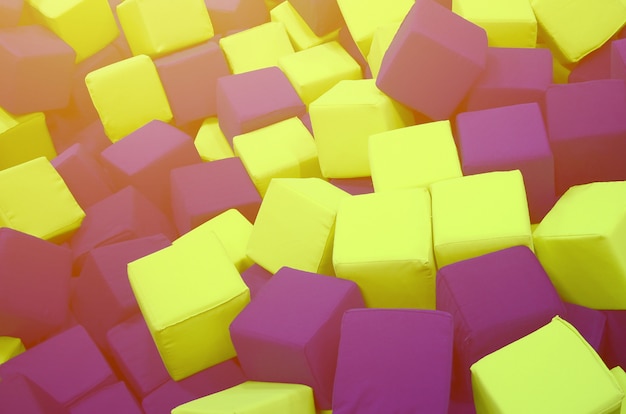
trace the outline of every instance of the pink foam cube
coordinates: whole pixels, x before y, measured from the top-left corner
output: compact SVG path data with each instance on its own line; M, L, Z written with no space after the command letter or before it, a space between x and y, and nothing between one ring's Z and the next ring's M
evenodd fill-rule
M343 17L336 0L290 0L288 1L316 35L321 36L325 35L341 27L344 23Z
M264 0L204 0L206 7L208 11L215 34L222 35L247 29L270 21L269 11Z
M37 414L68 414L68 411L48 393L25 376L21 374L16 374L0 380L0 401L3 412L10 413Z
M572 68L567 78L569 83L581 82L593 80L607 79L611 77L611 46L612 42L607 42L602 46L584 57Z
M0 5L0 29L7 27L13 27L17 26L20 20L24 6L24 0L4 0Z
M70 414L108 414L113 413L136 414L143 414L138 402L130 392L124 382L116 382L116 383L103 387L83 398L79 401L70 406Z

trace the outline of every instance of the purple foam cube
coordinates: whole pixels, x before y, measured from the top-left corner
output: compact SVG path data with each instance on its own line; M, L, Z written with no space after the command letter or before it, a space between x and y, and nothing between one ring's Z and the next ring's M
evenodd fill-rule
M565 302L566 314L565 319L574 326L590 345L599 353L603 352L607 321L607 317L602 311L585 307L580 305Z
M409 309L357 309L347 311L343 317L333 396L333 414L357 413L361 414L402 413L447 414L450 395L453 347L453 326L452 315L442 311Z
M0 408L1 412L6 413L36 414L69 414L67 409L61 404L56 401L47 393L25 376L20 374L16 374L0 380Z
M70 414L108 414L113 413L136 414L144 414L137 401L130 392L123 382L118 382L102 388L85 397L70 407Z
M626 39L622 39L616 40L610 43L609 61L610 69L610 78L617 79L621 79L626 81Z
M260 290L261 290L270 279L272 277L272 273L268 271L259 265L255 263L247 269L241 273L241 277L246 284L250 290L250 294L251 300L255 298Z

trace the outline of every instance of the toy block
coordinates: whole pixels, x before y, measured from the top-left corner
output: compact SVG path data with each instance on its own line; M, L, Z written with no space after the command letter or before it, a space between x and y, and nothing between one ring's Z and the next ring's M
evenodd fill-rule
M453 348L453 316L445 312L413 309L352 309L345 313L342 321L332 406L334 414L358 412L364 414L387 412L437 413L448 414Z
M141 192L159 208L166 213L171 212L171 195L170 174L172 170L181 167L201 163L201 159L194 145L191 137L177 128L159 120L153 120L123 138L101 152L101 160L112 181L115 188L119 189L131 185Z
M104 352L107 348L106 335L110 329L139 312L139 308L128 280L126 264L170 245L170 241L164 235L154 235L106 245L94 248L86 254L79 277L74 281L71 297L71 306L73 314L78 322L87 330L94 341Z
M573 325L576 329L593 348L604 357L605 349L605 334L607 330L607 317L602 311L566 302L564 302L566 312L564 317L569 323Z
M0 171L0 227L8 227L56 243L62 243L72 236L80 226L86 214L78 204L60 175L46 158L39 157Z
M39 157L44 157L51 161L57 154L53 142L46 123L45 113L38 112L22 115L14 115L6 111L0 106L0 170L15 166Z
M436 268L432 246L430 199L427 189L412 189L408 190L368 194L355 196L342 200L337 211L333 255L333 263L336 277L351 280L359 286L367 306L371 308L418 308L435 309L435 280Z
M485 30L432 0L416 0L410 10L384 56L376 81L378 87L392 98L436 121L450 118L469 91L471 87L485 68L488 43Z
M133 55L147 55L153 58L159 57L205 42L214 36L214 31L208 11L203 0L182 0L175 3L165 0L153 0L149 1L137 0L129 0L118 4L116 8L118 18Z
M470 90L462 106L465 111L471 111L532 102L543 103L545 92L553 81L553 58L549 50L544 48L497 48L489 47L487 52L485 69L480 75Z
M20 115L62 108L69 103L72 79L74 68L75 52L62 40L49 30L38 25L29 25L0 29L0 106L15 115Z
M87 333L79 324L38 344L22 354L0 365L0 377L5 378L11 375L22 374L46 392L59 403L67 407L99 388L115 383L117 379L105 359Z
M16 374L3 379L0 383L0 399L3 411L10 413L47 414L67 414L68 410L64 408L62 404L54 400L50 394L43 390L26 376L20 374Z
M174 122L178 125L183 125L196 120L204 119L217 114L216 91L218 78L231 73L222 51L216 41L210 41L199 45L188 48L154 60L160 78L172 110Z
M129 414L144 414L137 401L131 393L125 383L120 381L102 388L70 406L71 414L106 414L115 412Z
M593 80L607 79L611 78L611 49L612 41L608 41L604 45L587 55L574 65L569 74L567 83L583 82Z
M18 355L24 352L25 350L24 344L20 338L8 336L0 336L0 364L1 364Z
M0 29L9 27L13 27L18 26L21 18L24 7L24 0L8 0L3 2L0 6Z
M553 85L547 89L545 99L545 118L549 140L553 152L555 165L555 184L557 196L561 195L571 186L599 181L626 180L626 166L622 156L626 151L626 85L623 80L613 79L607 79L562 85Z
M431 185L433 238L435 256L438 268L456 262L517 245L523 245L533 249L533 243L526 194L522 175L519 170L489 172L439 181Z
M610 55L610 78L617 79L622 79L626 81L626 38L611 42Z
M263 0L203 0L208 11L215 33L223 35L251 28L265 23L270 21L269 11Z
M254 263L244 271L241 274L242 278L250 290L251 300L253 300L261 289L262 289L272 276L273 274L266 270L258 264Z
M626 309L626 301L622 294L626 288L626 260L623 235L626 225L625 220L626 180L613 182L599 182L571 187L557 202L535 230L533 234L537 256L549 275L563 299L572 303L596 309Z
M234 152L229 142L226 138L221 129L217 117L209 117L203 121L194 139L194 144L202 160L206 162L218 160L226 158L234 157Z
M289 0L288 2L315 35L320 37L326 35L335 31L344 25L344 18L336 0L331 0L316 1L308 0ZM281 7L282 4L276 7Z
M530 3L533 9L539 28L539 34L558 59L565 64L570 64L578 62L589 53L599 48L621 29L626 21L626 4L619 0L603 0L591 3L587 1L575 2L570 2L566 0L531 0ZM573 20L579 22L583 25L572 25Z
M153 120L160 120L164 122L170 122L173 117L168 100L154 63L148 55L137 55L92 71L84 78L93 103L103 124L106 133L112 142L117 141Z
M454 315L454 337L455 360L454 366L455 390L459 395L471 394L471 383L470 366L485 356L549 323L554 316L565 314L566 309L551 281L532 251L525 246L515 246L441 267L437 275L436 293L437 309Z
M179 380L234 357L235 353L228 328L233 319L250 302L249 291L218 238L214 236L203 238L203 243L188 243L170 246L128 264L128 276L137 301L167 370L172 379Z
M286 414L316 414L312 389L308 386L299 384L248 381L230 388L183 404L173 409L171 414L191 414L201 412L220 414L226 414L236 412L243 412L253 414L261 414L273 412L278 412Z
M286 266L305 271L330 275L334 275L332 256L336 214L341 200L351 195L320 178L275 178L270 183L266 194L259 210L247 248L247 254L253 261L272 273L276 273L281 267Z
M375 192L422 187L427 187L431 184L440 180L461 177L462 173L457 149L451 128L450 121L445 120L405 127L370 135L368 149L372 182Z
M537 103L528 103L461 113L456 116L456 135L463 173L467 175L496 171L520 170L523 176L531 220L532 223L539 223L556 201L556 197L554 181L555 173L554 158L548 138L541 109Z
M363 177L359 178L334 179L334 178L329 179L330 183L347 192L352 195L366 194L373 193L374 191L373 183L371 177Z
M543 413L560 412L576 413L597 412L615 413L619 412L624 395L616 380L598 355L593 349L570 324L557 316L551 322L528 335L488 355L477 362L471 367L474 399L477 412Z
M219 40L219 44L225 55L232 74L238 74L278 65L278 59L282 56L287 55L295 52L283 23L272 21L223 37Z
M380 26L375 30L372 37L372 41L369 52L367 55L367 62L373 78L377 77L385 54L397 32L402 22L396 22Z
M309 105L309 112L314 133L322 175L328 178L347 178L366 177L371 175L368 152L368 140L370 135L411 125L414 119L411 111L379 90L373 79L362 79L358 80L342 80Z
M233 144L235 155L240 158L248 174L260 195L264 197L272 178L322 178L318 160L316 144L310 132L296 116L259 129L234 137Z
M273 275L256 297L234 320L230 326L231 335L238 359L248 380L302 384L312 387L316 405L320 409L330 409L342 316L348 309L365 307L359 288L354 282L290 268L284 267Z
M331 41L280 58L278 64L289 80L304 103L308 106L340 81L350 79L354 80L362 79L362 72L359 65L337 41Z
M332 41L337 39L339 28L333 30L328 33L321 36L316 35L308 24L289 1L285 1L270 10L270 18L272 22L280 22L284 24L295 51L300 51L328 42Z
M287 77L278 67L274 66L237 74L221 77L217 82L217 112L220 128L231 144L234 136L253 131L286 119L304 114L306 107ZM271 95L272 99L268 99Z

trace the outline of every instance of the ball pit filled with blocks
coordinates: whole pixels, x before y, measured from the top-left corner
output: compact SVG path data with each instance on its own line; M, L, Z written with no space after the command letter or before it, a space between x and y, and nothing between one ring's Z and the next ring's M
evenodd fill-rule
M626 0L79 0L0 0L0 413L135 414L535 414L618 414L626 409Z

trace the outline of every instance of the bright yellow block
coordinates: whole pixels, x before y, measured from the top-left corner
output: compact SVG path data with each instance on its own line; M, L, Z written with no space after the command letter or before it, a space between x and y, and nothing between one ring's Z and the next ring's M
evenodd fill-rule
M400 26L400 22L396 22L380 26L374 31L370 48L367 58L368 65L373 78L376 78L380 69L384 56Z
M435 256L439 268L449 264L513 246L524 245L533 250L533 242L528 207L523 179L519 170L511 170L479 174L439 181L431 185L433 235Z
M537 22L529 0L509 0L505 2L488 0L454 0L452 3L454 12L469 21L483 28L487 33L489 47L532 48L536 47L537 33Z
M280 22L268 22L224 37L219 40L219 44L224 53L232 73L236 74L274 66L278 66L278 61L281 57L295 52L288 35L284 24Z
M409 109L392 99L377 88L374 79L362 79L358 80L342 80L309 105L309 112L317 146L320 165L323 176L330 178L353 178L371 176L368 151L369 136L378 133L414 124L413 115Z
M48 28L73 48L76 53L76 63L80 62L96 53L115 40L120 33L108 0L26 0L31 7L30 10L36 22Z
M0 365L14 357L24 352L25 352L25 348L20 338L11 337L5 336L0 336Z
M172 410L172 414L298 414L316 414L312 388L299 384L277 383L248 381L231 388L182 404Z
M151 58L146 55L137 55L98 69L89 73L85 79L89 94L103 124L106 133L111 141L115 142L153 120L160 120L164 122L170 122L173 118L170 106L162 84L155 66Z
M543 414L564 413L572 414L595 413L618 414L624 395L617 382L598 354L571 325L557 316L550 323L530 334L488 355L477 362L471 367L474 398L477 413Z
M337 277L351 280L358 284L368 307L387 308L435 308L435 281L436 269L433 252L432 241L430 196L427 189L410 189L353 196L342 200L337 213L333 257L334 268Z
M214 31L204 0L125 0L116 6L117 15L133 55L139 55L144 54L155 58L202 43L213 37Z
M462 173L458 154L449 120L416 125L371 135L369 139L369 155L371 174L373 185L376 192L394 189L425 187L440 180L461 177Z
M342 80L351 79L355 80L362 79L362 71L360 66L342 46L336 40L279 58L278 66L285 74L301 99L307 106Z
M339 29L331 32L321 37L316 35L300 15L287 0L270 10L270 17L272 22L280 22L284 24L289 37L294 48L297 52L315 46L337 39Z
M57 154L55 149L45 119L44 112L39 112L16 116L8 113L0 106L0 170L17 165L42 156L51 161Z
M227 140L219 126L217 117L211 117L204 120L197 133L194 142L196 148L200 156L203 161L213 161L227 158L234 157L233 150Z
M61 243L67 240L80 226L85 214L75 199L62 178L46 158L40 157L0 171L0 227L7 227L56 243Z
M248 256L255 262L273 274L284 266L315 273L334 275L332 260L336 213L341 200L351 195L320 178L276 178L271 181L258 213L247 249Z
M250 301L249 290L216 235L209 235L197 243L185 242L172 245L128 264L128 276L137 301L162 359L171 377L176 381L237 356L230 337L229 324Z
M560 295L564 300L596 309L626 309L626 181L600 182L572 187L562 196L539 224L533 234L537 257L547 272Z
M246 133L233 137L234 152L241 160L260 195L264 196L270 182L273 178L294 178L321 177L315 142L310 132L298 117L295 117Z
M535 14L540 30L541 36L563 63L575 63L591 52L597 49L610 39L626 22L626 4L620 0L529 0Z

